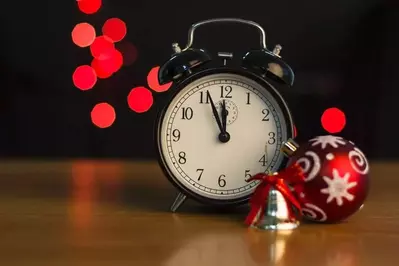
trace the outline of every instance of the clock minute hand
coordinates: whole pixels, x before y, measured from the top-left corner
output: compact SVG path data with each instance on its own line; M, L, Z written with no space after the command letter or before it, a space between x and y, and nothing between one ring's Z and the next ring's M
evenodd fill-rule
M223 133L227 133L227 120L228 112L226 108L226 104L224 99L222 102L221 108L222 106L221 110L221 114L222 122Z
M218 126L220 130L220 132L224 132L223 131L222 123L221 123L219 115L213 101L211 96L208 90L207 92L207 97L209 98L212 109L213 115L214 115Z

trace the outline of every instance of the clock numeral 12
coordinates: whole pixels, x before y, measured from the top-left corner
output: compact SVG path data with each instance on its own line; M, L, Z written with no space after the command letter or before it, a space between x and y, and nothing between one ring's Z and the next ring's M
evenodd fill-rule
M220 98L232 98L232 96L230 95L232 91L232 87L230 86L220 86L221 90Z
M182 119L185 120L191 120L193 116L193 109L190 107L183 107L182 110Z

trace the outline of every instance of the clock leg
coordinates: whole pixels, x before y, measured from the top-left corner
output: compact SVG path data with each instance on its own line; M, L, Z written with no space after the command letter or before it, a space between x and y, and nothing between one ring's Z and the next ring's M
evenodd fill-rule
M172 212L176 212L176 211L183 203L186 199L186 195L182 193L179 193L176 197L170 209Z

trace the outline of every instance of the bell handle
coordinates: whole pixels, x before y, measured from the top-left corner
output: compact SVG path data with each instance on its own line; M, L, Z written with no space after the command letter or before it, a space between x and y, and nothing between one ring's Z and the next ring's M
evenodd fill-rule
M216 18L212 19L201 21L192 25L189 30L188 33L188 41L186 47L181 51L184 51L188 49L192 46L194 39L194 33L197 28L203 25L215 23L239 23L249 25L254 27L258 29L260 36L260 45L261 49L263 49L267 50L266 41L266 34L263 28L257 23L252 21L236 18Z

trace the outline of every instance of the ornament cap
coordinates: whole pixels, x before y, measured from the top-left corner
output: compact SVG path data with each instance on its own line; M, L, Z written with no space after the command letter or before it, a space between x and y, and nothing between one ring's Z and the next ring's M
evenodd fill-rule
M292 139L288 139L287 141L283 143L281 150L287 157L291 157L296 151L299 147L299 145Z
M290 215L293 211L293 207L288 205L288 204L281 192L274 188L271 188L269 191L265 211L263 217L260 217L259 220L254 226L259 229L264 230L290 230L294 229L299 226L299 221L294 216Z

